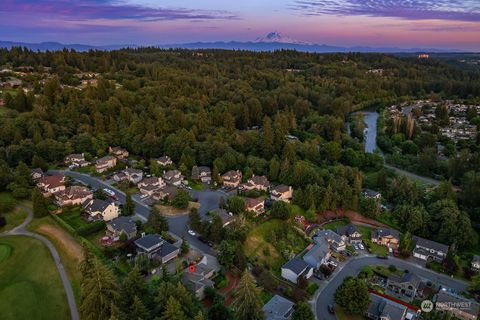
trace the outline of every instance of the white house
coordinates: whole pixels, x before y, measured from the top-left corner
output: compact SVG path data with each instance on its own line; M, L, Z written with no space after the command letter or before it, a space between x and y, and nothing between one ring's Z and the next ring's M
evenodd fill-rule
M304 261L298 258L294 258L283 265L281 269L281 276L285 279L291 281L289 282L297 283L299 278L304 275L307 280L312 276L313 272L313 268L312 268Z

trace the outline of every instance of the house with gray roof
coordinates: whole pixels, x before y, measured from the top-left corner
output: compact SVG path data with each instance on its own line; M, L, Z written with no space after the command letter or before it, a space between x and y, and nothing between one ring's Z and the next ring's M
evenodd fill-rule
M419 259L426 261L435 261L441 263L446 258L449 248L449 246L433 241L415 236L413 236L412 239L415 243L415 247L413 251L413 256Z
M314 238L313 239L315 242L317 237L321 237L327 240L330 245L331 249L336 252L340 252L345 250L346 248L346 244L344 240L340 235L335 232L331 230L327 229L328 230L318 230Z
M212 256L208 255L204 255L200 261L194 266L193 271L189 268L185 269L183 274L182 283L193 291L199 300L203 300L205 297L205 292L204 292L207 287L213 287L214 283L211 279L215 274L221 268L216 258Z
M313 273L313 269L303 260L298 258L295 258L290 260L282 266L281 270L281 274L282 278L286 279L294 283L297 283L299 278L303 276L307 279L311 277Z
M393 229L385 228L381 228L376 230L371 233L371 239L372 243L375 243L381 245L389 247L387 248L397 249L399 245L400 240L400 236L399 232Z
M351 244L358 244L362 243L362 235L358 230L358 228L353 224L351 223L344 226L341 226L337 227L336 232L338 234L348 243Z
M89 216L89 220L100 220L109 221L118 217L120 209L112 202L108 202L98 199L88 199L82 205L84 209L86 214Z
M370 292L370 299L371 301L366 313L366 318L374 320L405 320L407 316L408 311L407 307L400 304L377 295Z
M263 307L262 309L265 315L265 320L287 320L291 319L294 309L295 304L291 301L279 295L274 295Z
M318 270L322 264L325 264L331 256L330 251L330 246L328 242L325 238L321 237L314 238L315 243L308 251L303 257L303 259L312 269Z
M108 222L106 226L107 228L106 235L111 238L115 241L118 241L122 232L126 235L128 240L136 237L137 233L137 227L135 221L130 217L124 216L120 216Z
M178 248L164 240L160 235L156 234L147 234L138 239L134 242L137 249L137 254L146 254L149 258L154 259L159 259L163 264L178 256L179 252L179 248Z
M395 296L403 300L412 301L417 295L421 295L423 293L419 291L420 285L422 281L417 275L411 272L405 272L402 276L394 273L390 274L387 279L386 292L390 295Z

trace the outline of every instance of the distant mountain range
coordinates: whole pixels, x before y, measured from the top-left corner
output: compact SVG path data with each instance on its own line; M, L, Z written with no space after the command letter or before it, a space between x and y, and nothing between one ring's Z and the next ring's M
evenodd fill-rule
M284 36L277 32L271 32L264 37L258 38L254 41L250 42L231 41L229 42L201 42L159 45L154 46L160 48L209 49L242 50L257 51L271 51L285 49L295 50L305 52L329 53L340 52L358 52L399 53L408 53L427 52L431 53L462 52L459 50L446 50L431 48L409 48L387 47L375 47L361 46L349 47L333 46L322 44L313 44L300 42ZM54 51L66 49L74 49L81 52L91 50L114 50L124 48L138 48L141 46L135 45L109 45L99 46L80 44L64 44L56 42L28 43L22 42L0 41L0 47L4 48L19 47L17 46L26 47L35 51Z

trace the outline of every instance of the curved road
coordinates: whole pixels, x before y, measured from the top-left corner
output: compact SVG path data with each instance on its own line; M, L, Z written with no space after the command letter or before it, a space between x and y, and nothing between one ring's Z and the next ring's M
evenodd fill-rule
M180 216L165 216L169 223L169 228L172 233L179 237L184 236L188 241L192 247L211 255L216 256L216 252L206 244L202 242L196 237L188 234L188 215L182 215ZM121 203L125 203L126 194L125 193L106 182L96 177L85 174L79 172L63 170L49 170L49 173L54 174L63 174L71 177L78 181L95 188L107 188L113 190ZM221 191L206 190L202 191L191 190L190 192L193 197L197 198L201 205L199 211L202 216L214 209L218 208L219 200L222 197L228 198L228 194ZM147 221L151 208L147 205L139 200L137 196L131 196L135 204L135 213L136 217L144 222Z
M392 257L387 260L377 258L371 255L366 255L350 258L347 263L337 269L328 280L323 281L316 293L312 302L314 311L318 320L335 320L336 316L328 313L328 305L333 304L335 291L341 284L346 277L355 276L367 265L394 265L398 268L414 272L420 277L429 280L434 284L444 286L460 292L465 291L468 285L467 283L442 274L437 273L411 262Z
M30 237L34 238L42 242L49 250L60 275L65 291L70 310L72 320L80 320L75 299L71 285L60 258L58 252L51 242L46 238L38 234L28 231L27 228L33 217L32 209L22 206L21 209L25 210L28 215L24 222L20 225L8 231L1 233L0 236L14 236L18 235Z

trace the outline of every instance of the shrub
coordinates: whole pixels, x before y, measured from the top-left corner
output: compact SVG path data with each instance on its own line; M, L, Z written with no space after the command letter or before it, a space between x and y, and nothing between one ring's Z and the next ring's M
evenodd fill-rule
M91 222L91 223L85 226L81 227L76 230L77 234L81 236L87 236L89 235L97 232L104 229L106 225L107 224L103 221L94 221L96 222Z
M1 216L0 217L0 228L4 227L6 225L6 221L5 217Z
M318 284L313 282L309 284L306 290L309 294L309 295L313 296L316 291L319 287L319 285Z
M392 265L389 265L388 269L390 270L388 271L395 272L397 270L396 266Z

